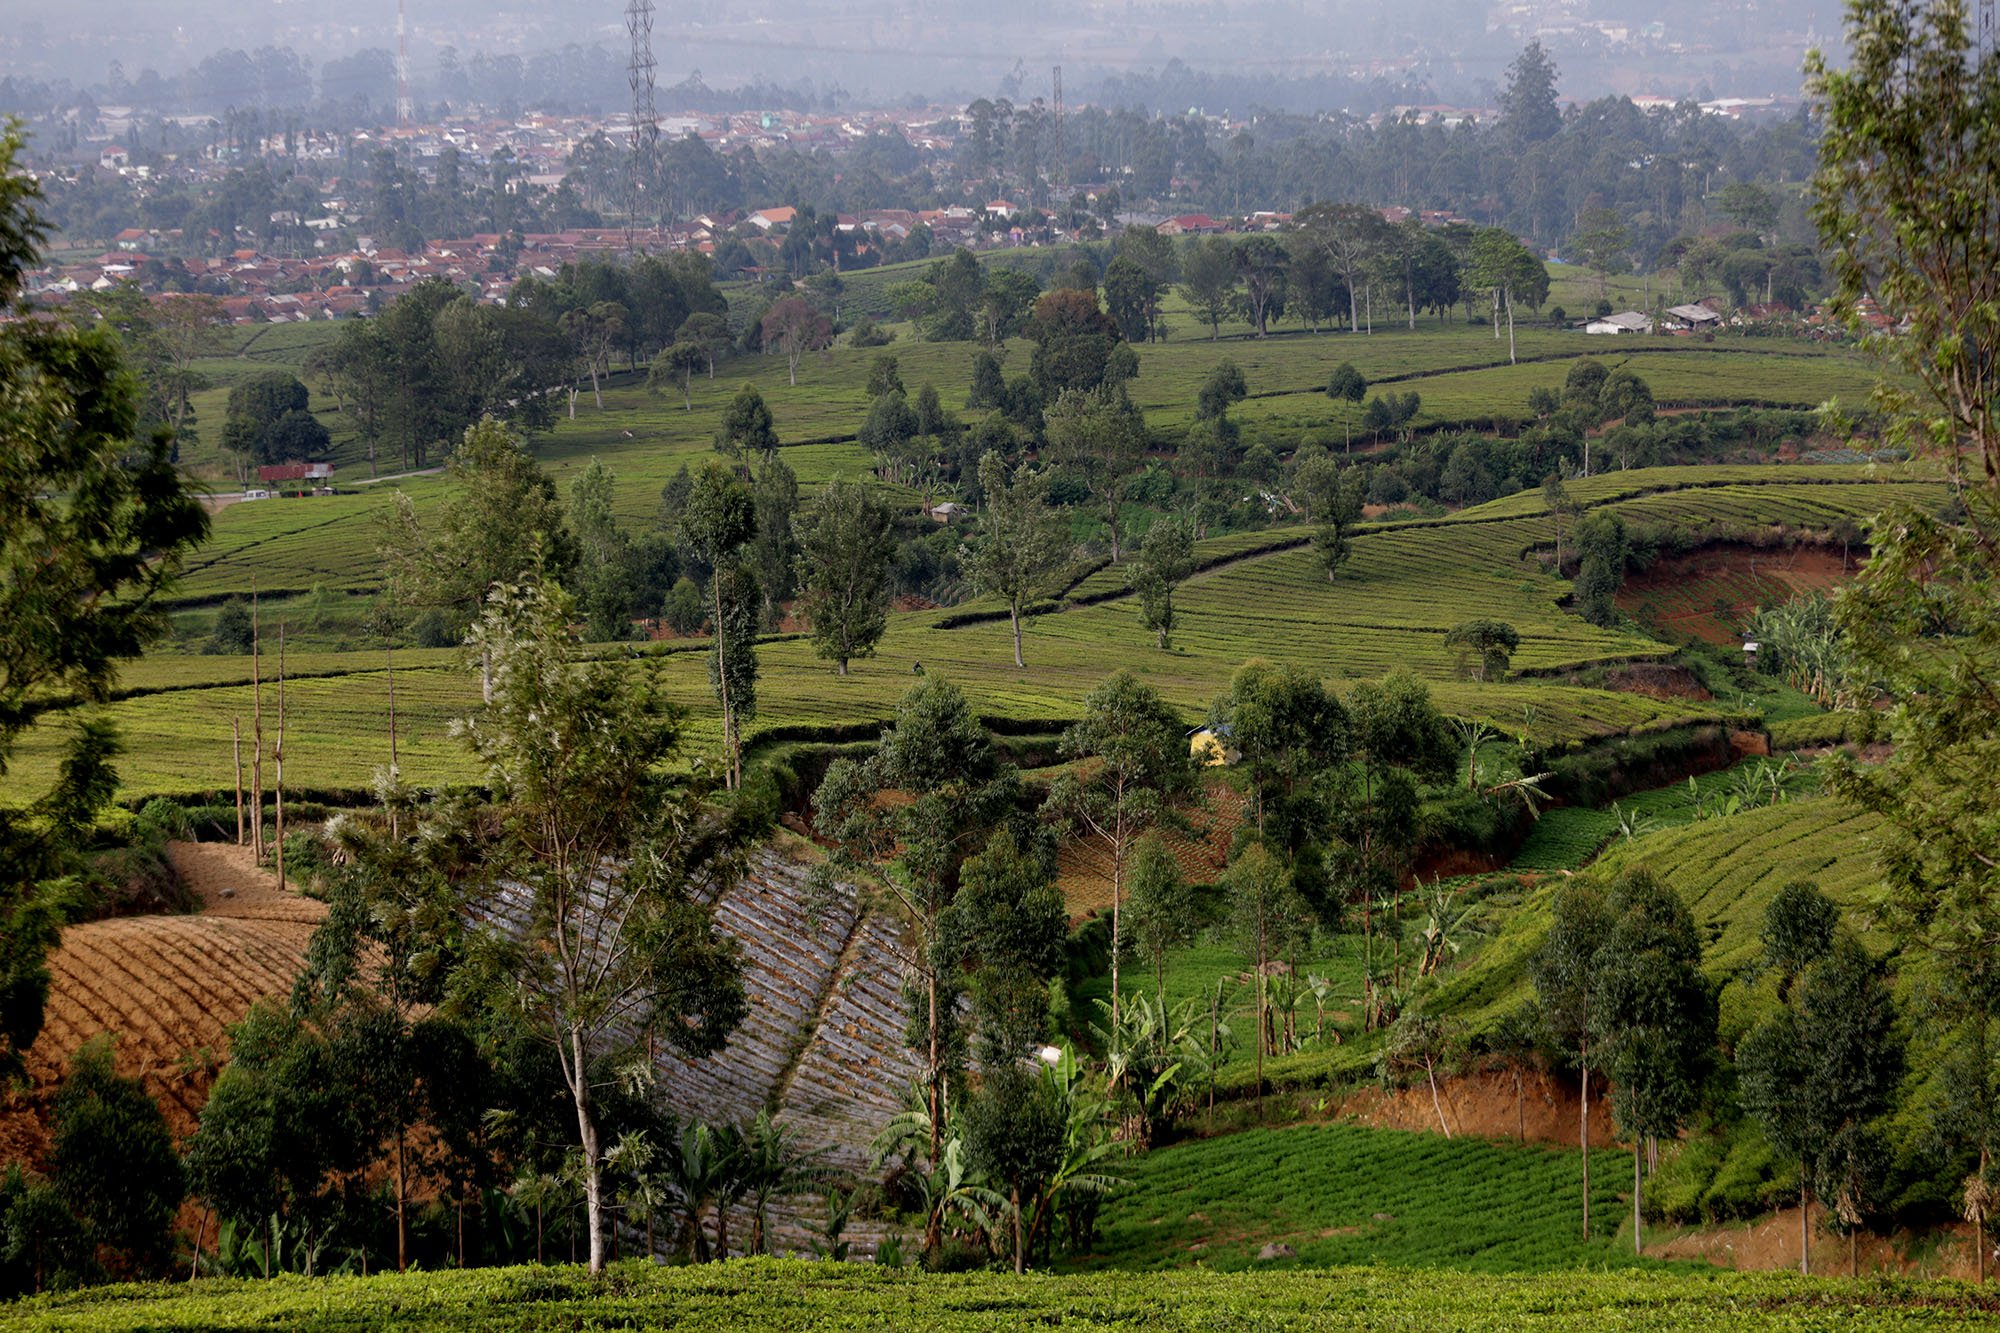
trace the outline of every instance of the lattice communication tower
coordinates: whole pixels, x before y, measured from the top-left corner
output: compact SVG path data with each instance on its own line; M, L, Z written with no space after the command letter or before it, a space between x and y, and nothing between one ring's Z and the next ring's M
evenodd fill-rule
M413 103L410 92L407 44L406 0L398 0L396 73L397 81L397 120L399 124L408 125L413 121Z
M652 0L628 0L625 12L630 45L628 80L632 97L633 126L628 184L627 229L628 245L649 193L655 189L657 174L658 118L655 100L656 62L651 48L654 7Z

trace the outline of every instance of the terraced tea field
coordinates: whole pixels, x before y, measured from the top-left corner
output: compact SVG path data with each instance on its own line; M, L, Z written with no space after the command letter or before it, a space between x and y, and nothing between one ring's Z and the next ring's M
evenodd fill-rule
M1087 1265L1159 1271L1194 1263L1225 1272L1252 1268L1265 1244L1286 1244L1296 1252L1278 1263L1306 1267L1366 1263L1470 1271L1534 1271L1631 1264L1629 1240L1621 1252L1611 1236L1579 1241L1580 1187L1578 1158L1563 1150L1326 1123L1226 1136L1163 1148L1124 1164L1136 1186L1107 1200L1101 1219L1103 1238ZM1617 1215L1616 1181L1600 1178L1593 1187L1593 1204L1603 1217Z
M1363 530L1339 579L1329 583L1293 530L1231 535L1203 548L1214 565L1183 586L1174 650L1160 652L1113 569L1086 578L1073 593L1082 604L1034 618L1026 633L1027 668L1014 669L1005 618L938 627L982 606L896 614L878 654L839 678L797 637L767 643L759 650L762 706L748 736L796 736L887 721L918 665L958 680L983 714L1018 728L1054 730L1074 717L1083 694L1120 665L1141 674L1191 718L1201 715L1244 659L1255 655L1299 665L1334 680L1366 679L1405 667L1429 678L1440 705L1547 746L1731 716L1727 703L1668 700L1531 678L1482 685L1460 679L1442 639L1456 623L1482 615L1506 619L1523 635L1515 667L1533 673L1667 653L1669 647L1636 633L1592 628L1558 605L1569 589L1529 552L1552 543L1553 526L1518 496L1443 519ZM1942 494L1936 482L1880 478L1868 468L1666 469L1578 483L1585 501L1613 504L1632 521L1668 522L1717 535L1782 525L1813 527L1873 512L1893 500L1932 503ZM120 767L127 796L229 789L231 719L251 717L247 664L240 658L158 658L133 668L127 686L151 691L107 707L129 742ZM289 694L288 781L300 789L359 791L387 757L387 675L382 654L314 654L294 659L301 678ZM423 783L464 779L470 772L445 724L476 704L476 683L446 652L401 654L396 682L405 777ZM687 708L689 739L700 748L720 740L701 653L678 650L652 657L667 695ZM23 739L17 768L29 782L51 771L61 743L59 712Z
M1979 1288L1943 1281L1801 1279L1795 1275L1649 1269L1496 1275L1374 1266L1315 1271L1218 1273L1195 1266L1172 1272L1015 1276L991 1273L938 1274L764 1258L676 1269L632 1262L594 1279L579 1267L490 1269L316 1279L226 1280L115 1287L44 1297L0 1309L0 1330L159 1330L278 1327L316 1333L383 1329L496 1330L665 1327L757 1333L837 1327L899 1333L982 1333L1054 1325L1081 1333L1140 1328L1166 1333L1235 1329L1298 1333L1337 1329L1430 1330L1499 1333L1617 1329L1633 1333L1751 1333L1869 1328L1946 1328L1991 1319L1996 1302Z
M1706 942L1704 967L1717 982L1731 982L1756 956L1765 905L1781 886L1796 879L1810 879L1845 909L1846 919L1878 952L1886 942L1876 934L1869 899L1880 878L1868 840L1879 821L1829 796L1807 796L1780 804L1660 829L1612 847L1591 867L1592 875L1607 881L1626 871L1643 868L1660 876L1686 899ZM1485 1028L1532 995L1527 964L1548 925L1553 885L1545 883L1508 908L1501 927L1462 973L1443 982L1433 996L1441 1010L1455 1014L1472 1032Z

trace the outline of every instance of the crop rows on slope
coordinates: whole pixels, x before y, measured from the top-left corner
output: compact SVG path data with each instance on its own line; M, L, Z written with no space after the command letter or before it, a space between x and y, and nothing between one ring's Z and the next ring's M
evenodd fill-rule
M151 794L226 791L233 786L232 721L241 722L246 786L253 749L253 691L244 684L151 693L94 710L116 724L126 749L117 762L123 792ZM378 668L287 683L286 783L294 790L360 790L389 759L387 675ZM428 668L395 672L399 761L405 779L419 784L467 779L472 770L461 745L447 734L450 719L470 713L478 702L477 681L462 671ZM53 775L66 739L64 719L60 716L25 733L10 766L26 791ZM276 684L267 681L264 691L264 734L267 751L276 743ZM275 784L275 764L267 757L264 768L266 790ZM371 669L381 660L370 654Z
M1558 1268L1619 1261L1607 1237L1586 1244L1575 1237L1581 1196L1576 1158L1562 1151L1343 1125L1322 1125L1201 1140L1154 1152L1130 1164L1138 1186L1106 1201L1098 1261L1123 1268L1163 1269L1195 1262L1224 1271L1251 1267L1264 1243L1291 1244L1301 1264L1378 1263L1491 1271ZM1592 1200L1615 1216L1615 1184L1599 1179Z
M862 903L852 885L842 884L830 902L813 901L804 868L767 849L713 904L715 927L737 948L745 991L746 1015L720 1051L700 1058L687 1058L663 1045L654 1049L661 1095L668 1107L684 1118L743 1124L765 1109L794 1126L801 1149L822 1151L836 1167L864 1169L869 1143L898 1109L902 1090L917 1070L902 1041L903 1007L892 925ZM481 904L480 920L500 932L519 934L531 906L526 890L514 886Z
M310 921L249 920L195 916L125 917L69 927L49 961L51 984L45 1027L30 1055L30 1072L37 1083L51 1083L71 1052L100 1031L118 1034L116 1050L120 1072L141 1077L150 1092L161 1099L178 1132L191 1132L205 1096L204 1059L221 1060L227 1052L226 1029L261 998L288 993L314 926Z
M1474 1333L1619 1329L1630 1333L1952 1327L1990 1317L1996 1302L1981 1290L1959 1282L1874 1279L1864 1281L1642 1266L1605 1269L1619 1260L1608 1245L1575 1269L1502 1275L1378 1265L1366 1257L1355 1267L1222 1273L1198 1266L1140 1274L1110 1271L1026 1278L993 1272L947 1273L771 1259L710 1266L622 1265L599 1277L574 1264L263 1281L211 1281L88 1289L34 1298L0 1310L3 1330L285 1328L310 1333L370 1329L492 1330L671 1327L710 1330L868 1329L891 1333L976 1333L1058 1325L1068 1333L1191 1333L1195 1330L1451 1329Z
M1708 964L1713 971L1748 963L1757 949L1764 905L1783 884L1800 879L1813 881L1838 901L1852 903L1881 880L1868 844L1880 820L1831 797L1816 797L1693 824L1639 838L1608 853L1596 869L1608 877L1640 866L1660 873L1685 897L1699 922L1720 926L1720 933L1709 947Z
M1704 529L1744 529L1782 525L1800 528L1823 528L1844 520L1864 519L1895 503L1932 505L1943 499L1943 487L1936 483L1898 482L1848 487L1834 486L1734 486L1639 497L1616 507L1628 523L1669 524L1700 539Z

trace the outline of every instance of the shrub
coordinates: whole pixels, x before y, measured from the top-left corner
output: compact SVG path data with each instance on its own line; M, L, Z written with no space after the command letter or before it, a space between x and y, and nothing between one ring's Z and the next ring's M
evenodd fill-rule
M203 651L213 654L241 655L252 652L254 635L253 620L249 607L241 597L231 597L218 612L215 626Z
M432 648L453 647L459 642L459 636L455 633L446 617L440 611L432 610L421 614L412 624L410 630L411 637L419 647Z

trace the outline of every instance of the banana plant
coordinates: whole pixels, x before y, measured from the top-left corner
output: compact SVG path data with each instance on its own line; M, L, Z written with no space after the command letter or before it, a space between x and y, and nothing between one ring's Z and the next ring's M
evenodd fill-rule
M1455 960L1460 952L1464 935L1472 933L1478 905L1462 892L1449 888L1441 878L1434 881L1427 895L1428 916L1422 932L1423 948L1418 975L1427 976L1439 970L1448 958Z
M1611 809L1620 837L1628 843L1650 831L1653 823L1653 816L1648 812L1637 808L1627 809L1614 801Z
M1058 1168L1045 1180L1033 1206L1027 1237L1031 1251L1040 1239L1046 1240L1053 1226L1052 1218L1059 1212L1070 1218L1070 1244L1078 1249L1087 1245L1094 1230L1097 1205L1104 1197L1131 1182L1102 1165L1118 1148L1112 1135L1110 1101L1092 1086L1073 1050L1065 1047L1060 1058L1044 1071L1064 1118L1064 1146ZM1176 1021L1193 1016L1192 1002L1176 1010Z
M1003 1196L987 1186L983 1176L970 1169L963 1137L955 1133L944 1141L935 1171L912 1170L903 1178L914 1192L925 1219L925 1252L934 1258L941 1248L944 1236L955 1220L966 1224L990 1240L996 1231L996 1219L1003 1217L1009 1204Z

